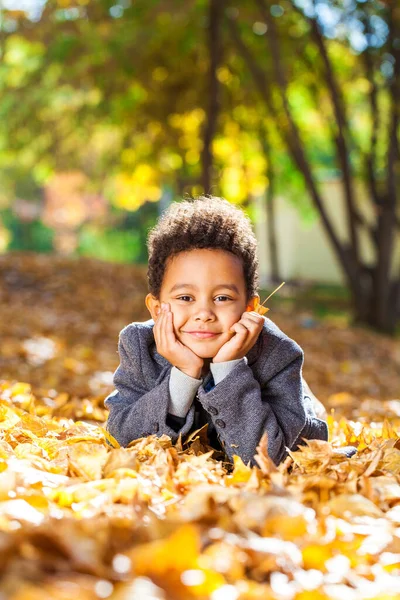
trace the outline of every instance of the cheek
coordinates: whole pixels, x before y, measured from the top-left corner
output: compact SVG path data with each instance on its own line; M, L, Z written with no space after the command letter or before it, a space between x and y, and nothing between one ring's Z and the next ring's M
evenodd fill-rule
M179 335L181 329L184 328L185 319L183 319L181 314L180 311L176 311L174 308L172 311L173 312L173 316L172 320L174 332Z
M226 331L228 331L231 326L239 321L240 321L242 315L244 311L235 310L234 313L230 314L228 318L226 319L224 324L225 326Z
M174 327L180 328L184 328L189 318L188 313L187 307L175 304L170 302L170 309L173 314L173 319Z

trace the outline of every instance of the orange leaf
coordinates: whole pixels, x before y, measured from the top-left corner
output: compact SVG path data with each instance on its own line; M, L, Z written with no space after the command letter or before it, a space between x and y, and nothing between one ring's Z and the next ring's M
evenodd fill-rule
M266 314L269 310L269 308L265 307L264 307L259 303L258 299L256 299L254 307L254 311L261 315L262 315Z
M261 305L257 297L255 303L254 307L254 311L261 315L267 314L265 313L269 311L269 308L263 306L264 303L276 292L286 283L282 282L264 301Z

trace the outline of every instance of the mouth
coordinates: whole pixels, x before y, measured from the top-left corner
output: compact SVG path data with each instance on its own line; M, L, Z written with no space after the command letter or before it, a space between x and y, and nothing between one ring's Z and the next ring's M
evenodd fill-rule
M217 337L217 336L221 334L217 333L203 332L182 332L184 333L192 336L198 339L208 339Z

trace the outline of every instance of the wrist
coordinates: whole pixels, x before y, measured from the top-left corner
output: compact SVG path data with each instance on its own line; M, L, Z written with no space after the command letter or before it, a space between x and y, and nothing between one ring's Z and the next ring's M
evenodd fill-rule
M194 369L190 369L177 367L180 371L191 377L196 379L200 379L201 377L201 369L198 370Z
M229 361L234 360L234 359L227 357L223 357L219 359L213 359L212 363L216 364L224 362L228 362Z
M212 363L216 364L220 363L224 362L222 363L237 361L241 360L245 357L238 357L234 358L230 357L226 357L224 358L213 360Z

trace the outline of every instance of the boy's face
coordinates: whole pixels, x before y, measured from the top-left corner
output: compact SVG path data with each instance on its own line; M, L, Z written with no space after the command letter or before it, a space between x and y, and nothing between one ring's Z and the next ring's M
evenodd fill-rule
M254 310L254 302L258 295L246 303L246 290L242 263L239 257L227 251L210 249L197 249L179 253L168 261L164 277L159 301L150 294L146 295L146 304L154 321L157 320L162 301L168 302L173 315L174 331L177 338L201 358L213 358L221 347L232 338L229 328L240 319L243 312ZM191 333L200 330L212 332L218 335L207 338L197 337Z

